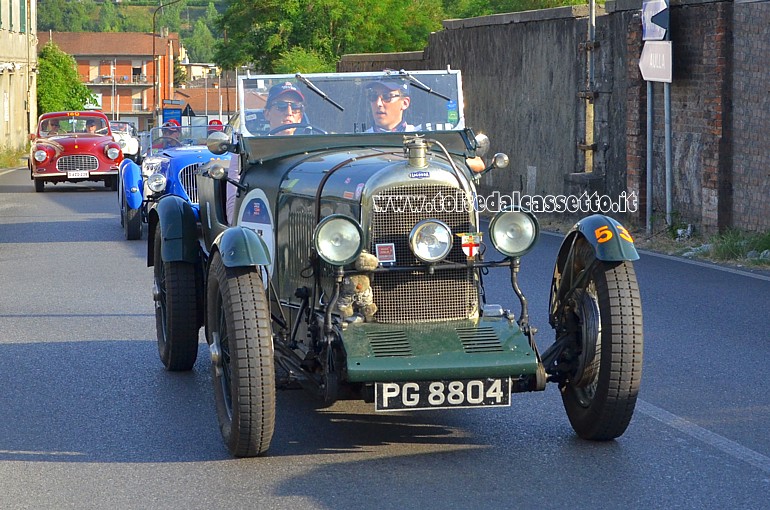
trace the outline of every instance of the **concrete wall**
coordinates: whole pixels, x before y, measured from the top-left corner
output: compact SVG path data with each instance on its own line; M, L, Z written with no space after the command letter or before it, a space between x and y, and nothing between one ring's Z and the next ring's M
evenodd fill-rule
M0 149L24 149L28 142L28 135L36 124L37 117L36 96L36 77L37 59L35 30L36 22L35 10L36 2L31 2L31 12L24 13L20 5L27 0L0 0L2 12L2 24L0 28ZM26 13L26 22L22 23L19 18ZM22 25L26 31L21 33Z
M594 80L589 88L586 75L587 6L579 6L443 22L445 29L432 35L424 52L370 56L345 56L339 70L374 70L386 67L413 69L451 67L463 70L468 125L491 136L494 149L509 153L512 165L508 171L490 173L483 182L482 192L520 190L544 195L596 190L614 197L631 190L641 198L639 211L626 220L645 223L647 86L637 68L642 49L640 0L607 1L606 11L596 12L596 44L593 48ZM670 9L673 46L672 120L673 220L693 224L707 232L733 227L754 230L770 229L770 87L770 0L672 0ZM653 172L653 204L656 227L660 229L665 212L665 164L663 84L652 86L654 95ZM592 136L595 150L581 149ZM587 110L585 92L591 92Z

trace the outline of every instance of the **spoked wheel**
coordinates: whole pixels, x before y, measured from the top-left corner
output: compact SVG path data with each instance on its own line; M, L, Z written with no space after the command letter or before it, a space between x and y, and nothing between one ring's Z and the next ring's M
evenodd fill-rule
M196 278L194 264L183 262L163 262L161 255L162 238L160 224L155 230L154 247L154 281L153 294L155 305L157 339L160 358L166 368L171 371L184 371L191 370L197 358L199 323L197 319Z
M594 262L593 250L587 245L577 248L573 269L575 275L586 268L592 271L584 288L576 289L568 301L575 321L577 342L575 369L562 389L562 399L571 425L581 438L593 440L610 440L618 437L624 433L634 412L642 371L643 336L641 298L632 262Z
M221 434L231 454L238 457L251 457L263 454L268 450L273 436L275 421L275 373L270 312L259 270L255 268L225 268L219 253L215 253L210 264L207 289L207 339L211 349L213 382L217 413Z

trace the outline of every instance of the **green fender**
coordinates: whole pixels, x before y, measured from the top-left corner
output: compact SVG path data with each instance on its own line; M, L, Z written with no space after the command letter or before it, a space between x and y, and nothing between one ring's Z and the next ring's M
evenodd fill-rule
M166 195L159 200L155 208L158 216L158 224L156 228L161 228L161 236L163 241L161 255L164 262L176 262L180 261L195 263L199 261L199 251L197 219L194 210L186 200L174 195ZM148 257L152 257L153 250L154 236L150 236L148 244Z
M549 323L555 328L556 320L555 314L564 291L561 287L561 277L565 270L565 266L575 242L582 238L593 248L595 255L598 260L609 262L636 261L640 258L629 233L618 221L606 216L597 214L582 219L572 227L563 240L557 258L552 279L549 309Z
M580 233L593 248L597 259L610 262L617 261L634 261L640 258L629 232L617 221L612 218L600 214L596 214L580 220L568 233L562 245L562 252L564 247L569 247L576 232Z
M224 264L227 267L260 266L270 265L271 261L269 251L265 243L257 233L248 228L237 226L229 228L221 233L215 240L213 249L217 249L220 253Z

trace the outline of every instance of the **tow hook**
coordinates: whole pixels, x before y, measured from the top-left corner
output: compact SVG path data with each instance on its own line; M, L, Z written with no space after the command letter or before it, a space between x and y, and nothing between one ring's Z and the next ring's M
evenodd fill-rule
M222 361L221 354L219 332L212 332L212 341L209 346L212 365L214 366L215 372L217 376L222 376Z

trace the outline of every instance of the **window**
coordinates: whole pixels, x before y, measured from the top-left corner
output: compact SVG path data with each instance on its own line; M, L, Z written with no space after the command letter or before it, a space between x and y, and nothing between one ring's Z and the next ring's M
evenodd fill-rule
M26 31L26 19L27 15L26 10L26 0L21 0L20 3L20 32L25 33Z

